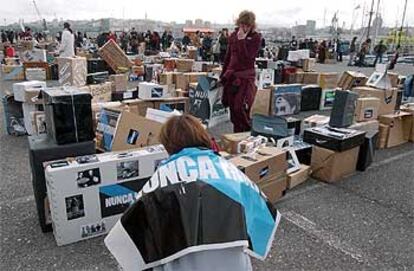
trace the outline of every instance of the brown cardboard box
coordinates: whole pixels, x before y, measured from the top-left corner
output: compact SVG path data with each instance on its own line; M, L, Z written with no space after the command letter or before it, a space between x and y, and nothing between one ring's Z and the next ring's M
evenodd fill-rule
M87 70L87 62L86 58L82 57L59 57L55 59L57 59L59 75L59 83L62 85L83 86L86 84Z
M176 59L174 58L170 58L168 59L164 59L164 70L170 72L174 71L174 70L176 67Z
M163 72L165 73L161 73L160 76L159 80L159 84L164 85L169 85L174 84L173 79L173 73L171 72Z
M308 117L303 120L304 129L308 128L317 127L323 126L329 123L330 117L328 116L320 115L316 114Z
M306 85L311 84L318 84L319 73L315 72L305 72L303 75L303 81L302 83Z
M303 71L308 72L313 71L315 67L316 63L316 59L314 58L310 58L308 59L303 59Z
M82 87L86 90L91 93L92 97L92 103L109 102L111 101L112 86L112 82L105 82L105 83L90 85Z
M373 120L376 120L378 117L378 112L380 104L380 100L378 98L372 97L363 97L357 99L356 107L355 112L355 120L358 122Z
M359 86L364 86L368 79L368 77L364 74L359 72L349 71L345 71L342 75L338 82L338 87L344 90L350 90L354 87Z
M343 152L337 152L327 149L316 146L313 146L311 162L312 177L325 182L332 183L336 182L353 173L356 171L356 167L358 156L359 151L359 147L354 148Z
M13 80L20 81L25 80L25 76L24 67L21 65L3 65L2 63L2 70L1 79L4 80Z
M103 108L109 108L121 110L123 109L123 104L120 102L105 102L103 103L92 103L91 108L92 106L92 115L93 125L93 129L96 133L96 129L99 118L100 112Z
M379 124L378 120L369 120L371 121L359 122L355 123L348 127L350 129L358 130L360 131L371 132L378 131L379 129Z
M191 72L187 73L184 73L185 76L188 76L189 83L197 83L200 76L206 76L209 74L206 72Z
M288 189L291 189L296 186L304 182L309 178L311 171L309 166L302 164L301 165L299 171L297 171L288 175Z
M179 72L191 72L193 67L194 61L193 59L177 59L176 62L176 70Z
M389 129L385 129L387 133L382 136L387 137L385 147L388 148L394 147L405 143L409 140L411 132L412 126L412 121L413 115L409 113L405 112L401 112L397 114L393 114L383 115L378 118L381 124L389 126Z
M274 177L285 173L288 167L286 157L286 151L278 148L272 147L265 147L267 148L262 148L256 153L252 157L244 154L238 155L228 160L235 165L250 178L250 180L258 184L259 184Z
M222 149L228 153L233 154L237 154L238 152L238 144L242 141L249 137L252 134L249 132L243 132L245 133L241 133L223 134L221 137Z
M265 89L261 90L257 90L255 98L252 107L251 111L251 115L256 114L264 115L266 116L270 116L271 114L271 109L272 93L272 89Z
M379 124L379 131L377 143L377 148L380 149L384 149L386 146L388 138L389 130L390 130L390 126L383 124Z
M147 109L150 108L154 108L154 103L151 101L147 101L139 99L135 99L131 100L126 100L122 101L122 104L125 105L129 112L133 113L137 115L145 117Z
M142 76L145 75L145 69L143 65L134 65L136 66L132 66L131 71L134 75L138 76Z
M128 76L125 74L113 74L109 76L109 79L112 83L112 91L115 92L123 92L127 90L128 86Z
M196 60L197 58L197 48L188 48L188 55L189 59L191 59Z
M296 74L296 78L295 83L302 84L304 80L304 76L305 72L299 71L297 71Z
M42 68L45 70L46 74L46 80L51 80L51 72L49 64L46 62L24 62L23 65L25 70L32 68ZM26 78L26 80L30 80L28 79Z
M412 124L411 131L409 136L409 140L410 142L414 142L414 103L408 103L410 104L406 104L402 106L401 105L401 110L405 112L409 113L413 115L412 120Z
M176 75L176 88L184 91L188 91L189 87L189 76L186 75L182 73Z
M264 193L271 203L274 203L282 197L285 193L287 189L287 183L288 183L286 174L282 174L272 179L269 181L265 182L258 185L262 192Z
M97 143L97 149L105 151L121 151L143 147L157 144L159 143L158 138L162 124L145 118L125 110L106 109L101 112L101 114L110 114L112 120L107 125L98 121L97 133L96 137ZM103 131L112 135L112 141L110 145L103 141Z
M392 89L387 90L383 90L371 87L364 86L360 86L352 89L354 91L358 93L360 98L361 97L375 97L379 99L380 100L380 104L378 112L378 116L393 113L395 109L397 97L397 92L398 90L394 88ZM388 103L387 103L385 98L389 98L389 99Z
M324 72L326 73L321 73L320 72L318 81L321 88L324 89L332 89L336 88L337 84L338 77L338 73L336 72Z
M117 43L111 40L110 40L102 46L98 51L99 54L112 69L116 72L121 72L121 71L125 72L135 64L128 58L128 57L124 52L118 45Z

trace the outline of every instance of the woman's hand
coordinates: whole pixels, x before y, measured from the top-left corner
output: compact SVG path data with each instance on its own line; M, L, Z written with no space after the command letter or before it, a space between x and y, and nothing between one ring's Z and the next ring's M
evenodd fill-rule
M249 31L245 32L242 27L240 27L237 34L239 40L242 40L246 38L248 33L248 32Z

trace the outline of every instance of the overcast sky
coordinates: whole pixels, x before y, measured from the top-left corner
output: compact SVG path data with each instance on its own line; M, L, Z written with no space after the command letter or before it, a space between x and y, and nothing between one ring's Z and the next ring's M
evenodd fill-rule
M209 0L205 1L189 0L37 0L37 4L41 14L49 21L55 18L72 19L94 19L107 17L143 19L146 12L149 19L160 20L168 22L173 21L181 24L187 19L194 19L199 18L217 23L230 23L242 9L249 9L256 13L258 23L279 26L291 26L296 24L304 24L307 19L317 20L317 28L324 25L324 14L326 9L326 25L329 25L333 14L338 10L340 26L345 22L348 28L354 16L356 27L360 27L362 22L362 14L364 3L368 11L372 0L235 0ZM34 8L33 0L0 0L2 2L0 16L0 24L3 25L5 18L7 23L17 22L21 17L26 22L38 19ZM381 0L380 10L386 26L395 26L397 19L401 23L402 12L405 0ZM414 0L408 0L406 22L409 26L414 26ZM361 9L356 9L353 17L353 9L360 4Z

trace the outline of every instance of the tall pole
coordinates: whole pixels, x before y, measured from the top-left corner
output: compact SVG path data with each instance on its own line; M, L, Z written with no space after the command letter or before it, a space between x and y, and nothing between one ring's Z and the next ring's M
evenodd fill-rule
M403 29L406 13L407 5L408 0L405 0L405 4L404 7L402 20L400 30L398 36L398 42L397 47L400 47L401 41L401 37Z
M371 23L372 19L372 15L374 14L373 10L374 6L374 0L372 0L371 5L370 13L369 14L369 18L367 30L367 39L369 38L370 34Z
M376 17L375 32L373 42L374 46L376 44L376 40L378 35L379 29L379 18L380 20L379 12L380 0L378 0L377 3Z

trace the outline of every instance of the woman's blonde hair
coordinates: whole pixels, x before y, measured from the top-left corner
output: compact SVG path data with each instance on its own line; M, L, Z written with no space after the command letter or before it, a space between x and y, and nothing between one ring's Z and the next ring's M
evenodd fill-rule
M250 26L254 29L256 28L256 17L254 13L251 11L245 10L240 13L238 18L236 21L236 25L239 26L242 24L244 24Z

